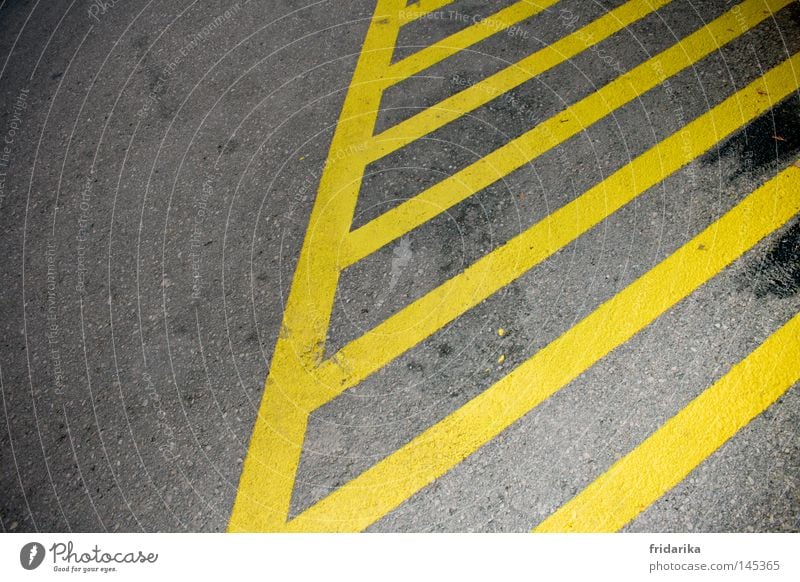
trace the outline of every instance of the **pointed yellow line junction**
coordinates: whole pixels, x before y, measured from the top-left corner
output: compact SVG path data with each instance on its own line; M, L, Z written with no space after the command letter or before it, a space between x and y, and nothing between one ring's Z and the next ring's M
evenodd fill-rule
M769 16L763 1L743 2L740 11L732 11L715 20L669 49L631 70L604 87L483 158L356 230L346 239L345 264L354 263L462 201L584 130L596 122L663 82L666 76L672 76L689 67L719 48L742 34L742 26L753 27ZM427 134L425 121L420 126L415 125L406 130L417 139ZM769 3L775 10L787 6L793 0L781 0Z
M332 142L294 277L229 524L229 531L361 531L447 472L699 288L800 211L800 170L790 167L763 185L713 224L488 389L349 482L290 520L289 509L310 414L408 351L745 126L797 90L800 54L784 61L554 212L325 359L325 343L340 275L347 268L557 146L731 42L790 4L792 0L746 0L685 38L483 158L359 228L351 230L357 199L368 165L479 108L504 93L571 58L668 4L670 0L631 0L567 36L377 135L374 129L384 90L557 4L555 0L519 1L395 63L391 63L400 28L452 3L445 0L423 0L407 7L405 0L378 0ZM537 528L542 531L609 531L618 529L667 491L797 381L798 324L795 318L728 374ZM745 396L732 416L714 425L714 407L720 398L729 398L756 377L759 389ZM637 468L653 464L655 451L670 451L645 482L638 482ZM690 451L678 450L684 434L704 432Z
M371 142L369 156L372 161L383 157L436 130L487 103L491 100L581 53L672 1L668 0L632 0L552 44L482 80L454 95L377 135Z
M528 0L522 0L491 16L445 39L417 52L401 61L389 67L385 76L388 82L404 80L469 47L532 16L557 3L560 0L539 0L535 2Z

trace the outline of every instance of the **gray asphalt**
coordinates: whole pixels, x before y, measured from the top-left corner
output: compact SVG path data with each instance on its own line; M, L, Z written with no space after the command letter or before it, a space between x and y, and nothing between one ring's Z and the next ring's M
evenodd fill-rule
M295 265L335 125L375 1L110 2L29 0L0 2L0 217L0 465L0 521L3 531L223 531L227 524ZM799 155L800 96L794 96L362 383L311 415L291 510L299 513L474 397L667 256ZM567 501L800 311L800 223L796 217L702 288L440 479L373 525L369 531L527 531ZM800 49L800 8L796 3L731 43L557 148L347 270L341 279L325 352L334 351L567 202ZM612 38L513 90L464 118L372 165L359 197L356 227L531 128L731 8L733 2L677 0ZM630 531L800 531L800 395L796 386L625 528ZM563 9L587 23L623 1L564 1L521 24L519 35L499 34L392 88L384 97L378 131L566 35ZM402 30L396 60L465 26L460 18L423 20ZM473 18L512 3L458 0L447 9Z

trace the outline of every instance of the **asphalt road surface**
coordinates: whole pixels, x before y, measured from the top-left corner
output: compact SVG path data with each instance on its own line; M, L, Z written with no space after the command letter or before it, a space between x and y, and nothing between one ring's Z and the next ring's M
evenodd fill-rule
M308 1L8 0L0 2L0 464L0 519L3 531L800 531L800 4L791 0L384 0Z

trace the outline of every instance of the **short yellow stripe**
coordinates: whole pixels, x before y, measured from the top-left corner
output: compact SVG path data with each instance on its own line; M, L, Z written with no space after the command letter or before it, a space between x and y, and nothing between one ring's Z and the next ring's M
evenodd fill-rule
M665 78L677 74L758 24L774 12L789 4L794 0L747 0L668 49L619 77L596 92L578 102L495 151L347 235L340 264L344 267L353 264L517 169L663 82Z
M672 1L668 0L631 0L626 3L556 42L526 57L520 61L471 86L375 136L367 152L369 161L375 161L436 130L483 105L536 76L570 59Z
M621 459L580 493L535 528L534 532L612 532L620 529L682 480L701 463L800 380L800 313L771 336L759 347L626 456ZM798 175L800 170L790 170Z
M456 0L421 0L416 4L400 10L400 26L402 26L429 14L441 8L453 3Z
M321 398L320 404L353 386L494 293L501 289L653 186L688 163L798 89L800 82L793 70L800 69L800 54L797 54L693 121L569 203L452 278L344 347L329 361L324 363L319 373L321 384L331 387Z
M289 531L352 531L366 528L462 461L542 402L572 381L611 351L624 343L685 297L709 280L763 238L787 222L800 208L800 170L792 167L766 183L708 228L497 383L381 461L310 508L286 525Z
M537 3L529 0L521 0L455 33L444 39L424 48L389 67L385 78L393 84L412 76L461 51L497 33L501 32L557 3L560 0L541 0Z

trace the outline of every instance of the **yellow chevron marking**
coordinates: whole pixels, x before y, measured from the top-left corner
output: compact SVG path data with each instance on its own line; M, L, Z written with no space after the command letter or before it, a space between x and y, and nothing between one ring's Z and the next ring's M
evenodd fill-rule
M475 429L464 442L433 449L435 464L429 465L429 444L455 435L442 422L294 519L289 520L289 507L309 414L514 279L754 117L795 88L797 84L772 71L687 127L693 142L691 154L679 149L674 135L574 201L341 350L331 359L324 360L324 345L340 273L348 265L427 219L417 210L424 201L449 204L470 194L462 189L438 200L429 192L351 233L352 220L365 168L374 158L374 128L382 94L398 70L391 62L399 30L409 19L405 0L378 0L339 120L299 258L229 524L229 531L283 531L317 529L358 529L366 526L496 434L497 419L477 429L470 423L481 418L473 402L451 415L457 426ZM569 116L560 139L599 119L586 102L607 113L707 55L721 42L729 42L790 0L746 0L736 8L735 27L729 13L660 55L655 72L638 67L610 84L620 92L577 104L564 113ZM540 144L532 142L530 131L502 154L490 154L491 164L468 168L472 193L535 156ZM519 378L528 379L542 357L535 357L477 399L491 410L510 404L504 400ZM376 477L389 478L391 468L399 470L402 486L379 499ZM614 17L624 21L644 16L646 5L632 0ZM377 247L364 237L392 215L403 223L399 230L389 223L375 232ZM420 15L447 5L448 1L423 1L416 5ZM519 3L502 12L509 24L528 10ZM535 403L529 398L501 418L508 422ZM477 23L457 38L481 38L487 26ZM423 463L412 472L398 462L422 454ZM419 118L412 118L408 127L426 131ZM583 328L575 328L568 337L585 339ZM726 257L750 240L744 237L733 249L720 253ZM719 30L721 22L729 24L738 32ZM547 392L542 388L531 393L534 400ZM438 310L439 299L447 299L448 308ZM576 52L577 45L566 43L561 48ZM617 26L601 18L603 28ZM564 347L547 348L558 355ZM620 330L619 338L635 329ZM481 178L477 167L489 173ZM432 313L419 310L436 306ZM624 297L614 304L626 305Z

